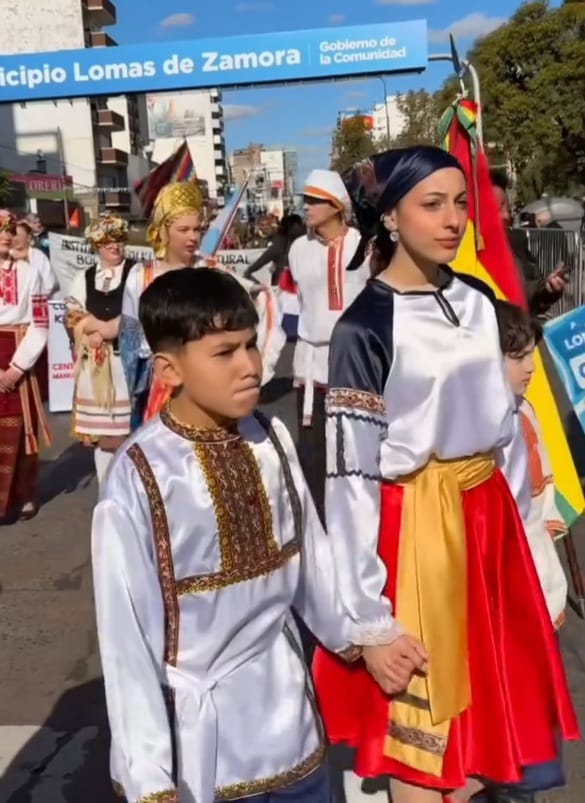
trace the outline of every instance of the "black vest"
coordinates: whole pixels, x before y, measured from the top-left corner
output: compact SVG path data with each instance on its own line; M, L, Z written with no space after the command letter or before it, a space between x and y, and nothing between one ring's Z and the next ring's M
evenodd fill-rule
M134 264L134 260L126 259L123 265L121 282L114 290L107 292L103 292L96 289L95 282L97 266L93 266L87 270L85 274L86 288L86 310L99 320L104 321L110 321L121 315L122 309L123 295L125 284L129 273ZM114 350L117 351L118 347L117 339L113 344Z

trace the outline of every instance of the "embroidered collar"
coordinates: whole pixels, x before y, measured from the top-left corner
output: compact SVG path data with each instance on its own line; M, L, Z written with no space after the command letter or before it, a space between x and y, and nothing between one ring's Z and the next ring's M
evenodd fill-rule
M236 441L240 439L239 433L235 424L229 428L200 428L183 424L174 415L170 408L170 401L167 401L160 412L160 417L163 424L170 430L189 441L196 443L218 443Z
M309 238L317 240L320 243L325 246L330 246L335 245L341 241L343 241L349 230L348 226L344 226L341 232L335 237L330 239L326 239L322 237L313 229L310 231Z

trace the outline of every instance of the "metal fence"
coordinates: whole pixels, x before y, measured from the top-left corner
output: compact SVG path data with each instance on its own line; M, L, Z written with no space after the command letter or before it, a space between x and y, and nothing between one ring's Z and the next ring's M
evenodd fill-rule
M551 308L546 317L555 317L571 310L585 303L584 288L585 256L584 233L559 229L537 228L535 229L526 229L529 250L537 266L541 277L545 278L558 266L562 263L568 268L568 284L562 298Z

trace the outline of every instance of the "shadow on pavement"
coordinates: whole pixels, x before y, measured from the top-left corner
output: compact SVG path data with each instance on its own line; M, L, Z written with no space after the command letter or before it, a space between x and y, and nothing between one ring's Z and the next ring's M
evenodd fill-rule
M12 803L34 803L38 801L60 803L120 803L113 791L109 776L109 734L107 724L103 683L100 678L66 691L56 705L45 723L21 749L7 768L0 782L0 800Z
M84 488L90 481L94 472L93 451L77 443L70 445L58 458L51 460L41 460L40 491L40 504L46 504L62 493L72 493L80 488Z

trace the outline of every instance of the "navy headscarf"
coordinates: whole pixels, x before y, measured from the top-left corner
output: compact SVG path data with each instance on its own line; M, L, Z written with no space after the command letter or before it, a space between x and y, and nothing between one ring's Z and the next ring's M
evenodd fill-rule
M415 146L410 148L390 150L373 156L357 164L344 174L342 178L350 196L360 231L366 236L374 233L382 215L392 210L401 199L420 182L436 171L447 168L455 168L463 171L460 163L448 152L440 148L429 146Z

